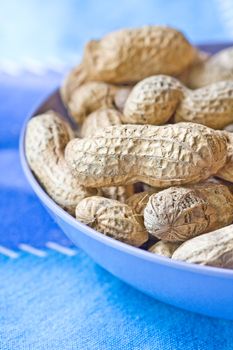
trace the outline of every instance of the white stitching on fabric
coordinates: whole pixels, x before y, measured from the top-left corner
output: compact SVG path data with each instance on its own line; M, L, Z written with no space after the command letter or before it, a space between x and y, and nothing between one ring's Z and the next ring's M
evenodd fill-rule
M18 254L14 251L7 248L3 246L0 246L0 254L1 254L10 258L11 258L15 259L19 257L19 254Z
M47 242L46 245L47 247L60 253L63 254L70 256L75 256L77 253L77 251L63 246L54 242Z
M35 255L39 257L44 257L48 255L43 251L39 249L33 247L27 244L21 244L20 243L19 248L22 250L30 254Z

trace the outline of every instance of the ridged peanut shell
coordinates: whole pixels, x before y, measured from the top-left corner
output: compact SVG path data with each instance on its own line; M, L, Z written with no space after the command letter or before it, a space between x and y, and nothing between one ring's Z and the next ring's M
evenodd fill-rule
M88 187L119 186L139 182L143 182L155 187L169 187L169 186L201 181L216 173L225 164L226 158L226 141L225 136L218 132L201 125L189 123L182 123L162 126L140 125L126 125L114 126L98 131L92 138L76 139L70 141L67 146L65 152L66 161L70 168L82 184Z
M233 196L227 187L220 184L206 183L188 187L172 187L151 196L144 211L144 223L148 232L159 239L170 242L180 242L185 241L199 235L222 227L231 224L233 220Z
M60 115L52 111L49 111L44 114L36 116L29 121L26 129L25 146L27 160L31 169L47 192L54 201L70 213L74 214L77 203L85 197L95 194L96 190L87 189L80 184L77 178L73 176L64 159L64 150L66 145L70 140L73 135L71 130L68 125L62 120Z
M195 89L220 81L233 80L233 47L225 49L210 57L206 60L190 68L186 84L190 87Z
M178 122L184 121L197 123L202 124L214 129L223 129L227 125L233 122L233 81L221 81L199 89L192 91L191 90L187 92L178 107L175 114L175 121Z
M136 84L129 95L126 101L123 113L123 122L127 124L144 124L161 125L166 123L174 113L183 96L184 87L177 79L164 75L156 75L145 79Z
M118 111L116 109L110 108L103 108L105 109L100 109L88 115L84 121L81 127L80 133L81 137L90 137L95 134L97 130L105 128L110 126L117 125L121 125L122 114Z
M146 26L141 28L129 29L124 29L108 34L100 40L92 40L86 45L84 53L83 61L87 74L89 80L103 81L113 83L120 83L137 82L149 76L157 74L178 75L183 71L194 61L197 54L196 50L181 33L174 29L168 27L158 26Z
M148 240L148 235L143 225L143 221L138 216L129 206L118 201L98 196L94 196L83 199L77 206L76 211L76 217L79 221L108 236L134 246L139 246Z
M183 243L180 247L176 249L172 256L172 259L179 260L191 263L211 266L233 269L233 225L230 225L223 228L202 235L189 240Z
M126 202L137 214L142 215L143 215L144 210L150 197L156 191L143 191L145 192L136 193L129 197Z
M84 68L82 64L80 64L72 69L69 73L65 78L62 84L60 90L60 94L63 102L67 107L69 102L74 91L83 84L85 83L87 77Z
M227 159L225 164L223 168L220 169L216 175L217 176L226 181L233 182L233 134L229 132L225 131L224 133L227 139Z
M95 111L102 108L114 108L114 99L117 88L112 85L101 82L88 82L75 89L73 92L68 103L68 108L71 115L76 121L76 122L81 123L85 120L86 116Z
M172 242L168 242L160 241L154 244L154 245L150 247L149 252L167 257L171 257L176 249L180 246L180 243Z
M111 199L117 200L123 203L127 203L128 198L132 196L134 192L134 186L132 185L128 185L124 186L119 186L103 187L98 190L98 195Z

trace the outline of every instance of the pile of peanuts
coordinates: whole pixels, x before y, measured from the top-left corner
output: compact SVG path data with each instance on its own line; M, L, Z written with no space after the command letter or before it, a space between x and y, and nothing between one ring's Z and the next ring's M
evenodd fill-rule
M210 266L233 268L233 133L233 48L226 49L211 57L191 45L181 32L168 27L148 26L136 29L125 29L108 34L100 40L91 40L85 47L81 63L72 70L64 82L60 91L63 102L72 118L76 121L79 127L78 131L73 131L62 116L52 110L34 117L28 122L25 141L26 156L30 167L37 179L53 200L78 220L103 234L126 243L173 259Z

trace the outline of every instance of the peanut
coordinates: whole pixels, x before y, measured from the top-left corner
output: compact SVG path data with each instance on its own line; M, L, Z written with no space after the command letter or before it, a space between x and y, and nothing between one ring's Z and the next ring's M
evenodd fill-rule
M177 109L175 113L175 122L186 121L193 122L203 124L209 127L216 129L223 129L227 125L233 122L233 81L221 81L205 87L192 91L188 90Z
M121 125L122 114L118 111L114 109L106 108L105 109L101 109L94 112L87 116L87 117L84 121L81 127L80 133L81 137L90 137L95 134L98 129L105 128L112 125Z
M150 247L149 252L167 257L171 258L174 252L180 245L180 243L172 242L168 242L160 241L154 244L154 245Z
M172 187L151 196L144 210L144 224L149 233L164 241L175 242L181 242L204 233L223 227L232 223L233 219L233 196L227 187L223 185L210 183L206 183L187 187Z
M141 181L155 187L161 187L161 188L188 183L198 182L207 178L224 166L226 159L226 138L219 131L215 131L202 125L187 123L180 123L178 124L161 126L137 125L126 125L112 126L99 131L92 138L76 139L70 141L67 146L65 152L65 158L70 168L82 184L88 187L118 186L125 185Z
M67 107L68 105L68 104L74 91L83 84L85 83L86 79L86 74L82 64L80 64L71 70L71 71L67 76L64 81L60 89L60 93L62 100Z
M180 247L176 249L172 256L172 259L179 260L191 263L211 266L227 268L233 268L233 225L231 225L226 227L207 233L184 242Z
M206 60L198 64L193 66L189 71L187 82L187 85L192 88L199 88L211 84L215 82L226 80L233 80L233 47L225 49L210 57Z
M233 134L229 132L225 131L224 133L227 139L227 159L226 163L223 168L220 169L216 175L217 176L224 180L231 182L233 182Z
M92 40L86 45L82 62L85 69L88 80L103 81L113 83L120 83L137 82L149 76L156 74L178 75L194 62L197 55L197 51L186 39L181 33L174 29L166 27L152 26L147 26L135 29L124 29L109 34L100 40Z
M171 77L163 75L158 75L147 78L136 84L127 98L124 109L124 114L122 119L123 123L148 124L160 125L166 123L175 114L175 122L186 121L202 124L215 129L222 129L233 121L233 81L219 82L203 88L192 91L188 89L177 80Z
M135 246L139 246L148 240L148 235L143 225L143 221L138 216L128 205L119 202L115 200L105 198L98 196L93 196L84 199L78 203L76 210L76 218L81 222L108 236L129 244Z
M126 204L127 204L138 214L143 216L144 210L150 197L156 191L143 191L145 192L136 193L132 195L126 200Z
M52 111L46 113L35 117L30 120L27 126L25 142L26 154L27 160L31 169L42 185L54 201L70 213L74 214L77 203L85 197L95 194L96 190L87 189L79 184L78 179L73 176L66 164L64 157L64 150L66 145L72 137L72 132L68 125L61 118L58 114Z
M184 87L179 81L171 77L163 75L157 75L145 79L138 83L132 90L125 104L122 121L125 123L142 124L151 124L160 125L166 123L170 119L184 95Z
M69 111L71 115L76 121L76 122L81 123L85 120L86 116L95 111L101 108L114 108L114 99L117 88L112 85L104 83L98 82L89 82L82 85L73 91L68 104Z
M126 185L128 186L123 186L113 187L115 186L109 187L103 187L98 190L98 195L111 199L117 200L123 203L127 203L128 198L129 198L133 195L134 191L134 189L133 185Z

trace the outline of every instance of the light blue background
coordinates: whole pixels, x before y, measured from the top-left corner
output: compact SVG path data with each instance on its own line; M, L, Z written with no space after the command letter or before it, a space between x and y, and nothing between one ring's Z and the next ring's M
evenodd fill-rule
M227 41L233 39L233 5L232 0L121 0L112 1L104 0L99 1L91 0L20 0L0 0L0 61L8 59L20 62L25 61L29 58L37 59L43 62L48 62L56 58L67 61L74 60L80 53L85 42L91 38L97 38L110 31L127 26L140 26L146 24L165 24L177 27L186 33L193 42L220 41Z

